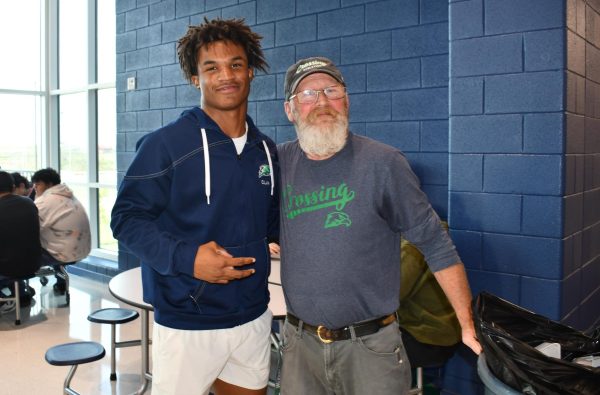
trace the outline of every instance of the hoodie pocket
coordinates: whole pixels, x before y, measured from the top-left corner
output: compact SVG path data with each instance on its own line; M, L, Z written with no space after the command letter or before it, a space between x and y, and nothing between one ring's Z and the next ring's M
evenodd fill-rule
M233 281L227 284L218 284L206 282L207 281L197 280L199 284L188 294L190 302L193 304L195 310L203 315L212 316L218 316L235 313L240 310L238 301L238 285Z
M196 307L198 311L202 313L202 309L200 299L208 283L204 281L201 281L200 285L191 293L189 295L190 298Z
M255 273L245 278L237 280L232 280L227 284L217 284L195 279L196 286L188 294L190 303L194 306L194 309L204 315L221 315L234 313L268 303L267 281L270 268L269 262L268 246L265 238L242 246L225 246L225 250L234 257L252 257L256 259L255 263L241 267L240 269L255 269Z

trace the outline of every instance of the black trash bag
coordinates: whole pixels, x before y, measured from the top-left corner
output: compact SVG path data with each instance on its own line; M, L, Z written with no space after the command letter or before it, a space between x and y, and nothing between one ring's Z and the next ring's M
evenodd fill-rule
M600 355L600 328L595 330L591 336L527 310L483 291L478 296L474 304L474 319L478 338L483 348L488 366L496 378L513 388L525 394L536 395L600 395L600 369L572 362L574 358L589 355ZM560 343L561 349L561 359L549 357L534 348L543 342Z

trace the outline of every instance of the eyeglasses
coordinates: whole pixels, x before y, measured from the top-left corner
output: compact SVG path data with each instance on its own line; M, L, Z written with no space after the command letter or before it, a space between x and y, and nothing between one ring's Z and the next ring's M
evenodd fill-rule
M346 92L346 88L340 85L328 87L320 90L308 89L299 92L289 97L290 102L294 98L296 98L300 104L313 104L318 101L318 97L321 92L330 100L335 100L340 99L345 96Z

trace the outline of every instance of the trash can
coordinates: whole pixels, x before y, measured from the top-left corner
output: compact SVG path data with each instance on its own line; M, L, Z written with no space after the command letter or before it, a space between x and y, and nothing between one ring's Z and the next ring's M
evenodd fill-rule
M600 395L600 368L577 363L580 358L591 358L600 355L600 330L595 330L591 336L528 310L485 292L481 292L478 296L473 309L477 337L482 346L485 356L478 361L478 371L488 390L487 394L499 394L596 395Z
M496 378L489 369L487 365L484 353L481 353L478 358L477 364L477 368L478 374L485 386L484 395L518 395L521 393L508 386Z

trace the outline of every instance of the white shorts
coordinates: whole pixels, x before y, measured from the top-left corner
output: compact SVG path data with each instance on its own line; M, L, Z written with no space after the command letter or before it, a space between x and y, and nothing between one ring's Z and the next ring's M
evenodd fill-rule
M155 322L153 327L152 344L153 372L152 395L183 394L208 394L210 388L217 378L230 384L250 389L261 389L267 386L269 373L270 355L270 336L272 313L268 309L260 317L243 325L227 329L205 330L182 330L165 327Z

